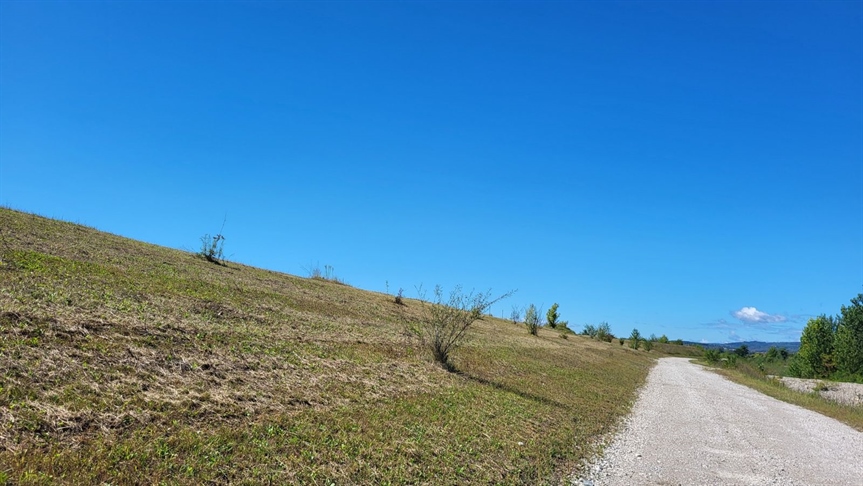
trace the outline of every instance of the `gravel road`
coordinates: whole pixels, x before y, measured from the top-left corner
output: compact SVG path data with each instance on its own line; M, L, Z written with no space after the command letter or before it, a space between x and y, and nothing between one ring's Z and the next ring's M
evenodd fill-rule
M662 358L650 373L631 414L602 457L575 484L602 486L611 485L863 485L863 434L837 421L799 407L782 402L730 381L682 358Z

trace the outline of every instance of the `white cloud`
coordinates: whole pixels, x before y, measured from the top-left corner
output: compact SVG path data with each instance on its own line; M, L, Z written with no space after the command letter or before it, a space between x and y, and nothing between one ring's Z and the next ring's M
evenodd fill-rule
M787 318L780 315L773 315L760 311L754 307L744 307L739 310L731 312L731 315L740 320L749 323L774 323L785 322Z

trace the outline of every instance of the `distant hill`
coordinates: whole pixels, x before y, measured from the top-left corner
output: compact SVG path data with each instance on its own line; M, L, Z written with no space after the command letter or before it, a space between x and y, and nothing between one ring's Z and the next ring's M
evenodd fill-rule
M746 345L749 351L755 353L759 353L768 351L770 347L784 348L790 352L795 353L799 350L800 342L771 342L751 341L728 343L701 343L684 341L684 344L701 346L710 349L716 349L733 350L738 348L742 345Z

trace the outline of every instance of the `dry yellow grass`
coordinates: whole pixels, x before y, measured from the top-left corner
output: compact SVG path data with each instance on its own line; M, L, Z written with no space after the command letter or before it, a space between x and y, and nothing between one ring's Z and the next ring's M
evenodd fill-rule
M475 483L530 484L561 482L592 451L591 441L607 431L626 413L652 361L648 353L545 330L533 338L523 327L488 316L474 325L470 342L452 357L458 373L446 372L404 334L404 322L419 318L424 308L412 299L399 306L388 296L318 279L306 279L232 263L220 267L187 253L138 242L89 228L0 208L0 484L283 483L330 484L452 484Z

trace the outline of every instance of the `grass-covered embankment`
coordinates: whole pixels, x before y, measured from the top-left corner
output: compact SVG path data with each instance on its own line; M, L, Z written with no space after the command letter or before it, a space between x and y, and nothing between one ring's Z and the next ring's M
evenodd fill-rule
M591 452L590 443L627 412L653 360L643 351L544 330L535 338L521 326L489 317L475 324L472 341L453 356L458 373L446 372L403 334L403 322L424 312L418 302L407 299L401 307L389 296L321 280L307 279L236 264L216 265L187 253L130 240L82 226L0 208L0 483L35 484L275 483L338 484L435 483L540 483L560 480Z

